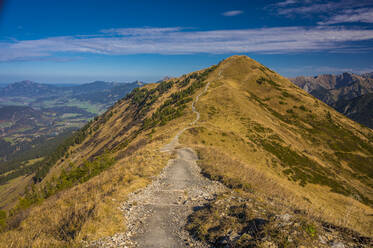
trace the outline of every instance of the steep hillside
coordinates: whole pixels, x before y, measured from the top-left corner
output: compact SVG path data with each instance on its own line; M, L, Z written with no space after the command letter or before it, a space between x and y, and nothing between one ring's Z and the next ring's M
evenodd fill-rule
M105 113L85 126L55 152L43 161L43 165L33 179L35 183L3 223L3 232L0 236L0 243L17 247L61 247L88 244L92 241L126 231L126 223L119 209L130 194L150 183L166 165L172 155L160 151L176 134L185 129L180 138L181 146L188 146L198 152L200 165L203 175L224 184L230 191L216 195L208 204L194 208L194 212L188 219L187 229L196 238L214 247L252 247L256 246L277 247L326 247L340 244L370 246L373 227L373 192L372 188L373 132L369 129L362 127L308 94L271 70L245 56L233 56L210 68L133 90L127 97L119 101ZM196 107L200 114L200 121L193 123L192 100L202 92Z
M200 165L203 171L208 177L219 180L233 188L247 193L250 199L250 192L261 196L272 207L276 206L283 211L291 211L286 208L306 210L310 215L372 235L372 194L373 134L371 130L364 128L335 111L330 107L302 91L286 79L247 57L232 57L222 62L208 79L211 83L208 93L200 100L201 121L199 127L189 129L188 135L181 137L184 144L194 145L201 158ZM223 200L196 215L195 222L203 225L198 228L191 226L192 230L211 230L202 238L215 242L224 237L231 227L227 224L240 220L221 216L230 216L229 212L221 213L227 203Z
M118 206L130 193L150 182L152 177L160 172L167 162L169 154L159 153L159 148L165 144L175 134L194 118L190 106L194 94L205 85L204 80L209 72L209 69L182 77L175 81L170 81L147 85L140 89L136 89L125 98L119 101L104 114L90 122L49 156L43 160L39 170L33 177L35 184L29 191L14 210L10 211L4 229L8 231L1 235L0 244L9 244L8 240L17 240L14 247L21 247L29 245L50 247L78 244L85 240L91 240L112 234L125 228ZM41 214L44 218L40 219Z

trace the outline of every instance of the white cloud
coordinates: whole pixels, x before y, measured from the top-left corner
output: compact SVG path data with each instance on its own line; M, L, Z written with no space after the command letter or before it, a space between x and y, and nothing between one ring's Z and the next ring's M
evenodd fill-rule
M242 10L231 10L233 11L228 11L221 14L224 16L229 16L227 17L236 16L244 13L243 12Z
M110 29L104 30L99 35L53 37L44 39L7 42L0 42L0 61L26 60L58 57L61 53L65 56L88 54L123 55L136 54L191 54L202 53L217 54L240 53L290 53L312 51L331 51L335 52L347 50L356 51L371 49L353 42L373 40L373 30L365 29L349 29L330 26L308 28L304 27L287 27L252 29L197 31L185 30L179 27L161 28Z

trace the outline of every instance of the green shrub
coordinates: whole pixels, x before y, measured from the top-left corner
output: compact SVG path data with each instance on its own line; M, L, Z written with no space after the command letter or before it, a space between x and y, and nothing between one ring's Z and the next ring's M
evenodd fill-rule
M49 171L50 167L54 165L58 160L66 156L68 151L70 147L77 144L81 144L85 139L89 133L92 122L90 121L91 122L87 123L84 127L79 130L75 132L60 145L45 159L39 164L34 177L33 178L34 183L40 182L46 175Z
M7 215L5 211L1 210L0 211L0 231L4 229L6 226L6 221Z
M164 125L168 122L183 115L183 111L186 107L186 103L187 103L193 100L190 96L194 94L197 89L204 87L206 83L198 80L192 83L188 88L175 93L171 94L170 99L166 100L157 110L150 118L146 118L143 122L142 129L145 130L152 128L159 124L160 125Z
M307 111L307 110L304 105L302 105L298 108L303 111Z
M158 94L162 94L166 92L170 89L171 89L174 83L173 81L166 82L164 81L160 83L159 84L156 88L156 90L160 93Z
M279 84L275 82L270 78L268 79L264 77L261 77L255 81L260 85L264 83L268 83L270 85L274 86L275 88L279 88L280 86Z
M300 185L304 186L308 183L318 184L323 185L329 186L333 192L339 193L345 195L349 195L351 192L351 190L346 188L343 184L334 179L330 171L320 165L315 161L310 159L304 155L300 155L289 147L283 146L278 143L274 141L260 140L253 140L261 145L267 151L271 153L278 158L281 162L282 166L287 167L287 169L283 171L291 180L295 181L299 181Z
M306 232L309 236L313 238L316 237L317 233L317 231L314 225L310 224L306 224L304 228Z

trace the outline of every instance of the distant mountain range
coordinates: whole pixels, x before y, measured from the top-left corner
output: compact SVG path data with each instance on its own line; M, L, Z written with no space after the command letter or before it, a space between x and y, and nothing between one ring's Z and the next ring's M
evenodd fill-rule
M142 85L144 83L137 81L130 83L118 83L98 81L86 84L64 87L53 85L37 83L27 80L7 85L7 86L0 89L0 129L0 136L7 136L9 132L16 133L18 129L23 132L22 139L26 135L25 131L32 128L31 135L35 135L35 130L43 130L43 132L37 135L49 134L60 131L68 127L80 127L90 119L103 112L116 101L122 98L134 88ZM24 123L24 125L19 125L19 123ZM49 127L46 128L47 122Z
M49 97L67 97L74 98L78 100L89 101L93 104L100 103L107 105L111 105L111 102L118 100L128 93L129 89L133 89L135 87L140 86L144 83L137 81L130 83L120 83L97 81L90 83L72 86L63 87L49 84L42 84L27 80L18 82L0 88L1 105L9 105L3 102L14 97L18 99L21 97L23 98L32 97L29 101L25 101L23 105L28 104L34 105L37 102Z
M54 94L60 91L58 87L52 85L42 84L27 80L19 82L18 82L16 82L8 85L0 90L0 97L24 96L36 96L36 94L44 95L47 94Z
M373 72L360 75L348 72L339 75L327 74L310 77L301 76L290 79L291 81L306 91L334 108L343 114L358 122L367 126L373 129L373 96Z

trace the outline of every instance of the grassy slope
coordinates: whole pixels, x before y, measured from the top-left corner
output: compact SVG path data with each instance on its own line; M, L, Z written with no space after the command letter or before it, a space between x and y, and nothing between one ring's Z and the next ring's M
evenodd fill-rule
M202 159L200 164L205 174L224 183L234 189L245 192L255 192L255 197L276 203L282 209L290 208L306 210L312 216L356 230L366 235L373 235L373 189L372 167L373 161L373 132L348 119L323 103L296 87L291 82L247 57L234 56L222 62L208 79L212 84L206 95L201 98L198 108L201 113L201 121L198 127L189 130L181 139L185 143L194 146Z
M4 199L1 201L0 208L3 209L9 209L15 205L19 198L19 197L23 195L26 186L31 183L32 177L33 176L20 176L8 181L6 184L0 185L0 199Z
M10 180L4 184L0 185L0 198L1 199L0 209L4 210L8 210L15 206L17 203L20 197L23 196L26 187L32 183L32 176L34 175L30 174L32 175L22 175ZM24 162L24 166L31 166L38 162L42 161L44 158L42 157L40 158L39 158L28 160ZM0 176L5 176L8 174L12 173L14 171L10 171L8 172L3 174Z
M65 156L59 159L40 183L36 184L33 189L20 202L14 215L8 218L8 227L0 236L0 245L13 243L13 247L54 247L79 246L83 240L93 240L125 230L125 226L119 207L128 194L146 185L166 164L171 155L158 152L160 148L166 144L176 133L194 118L191 109L191 99L194 95L204 84L200 84L192 91L190 86L197 81L201 73L196 72L190 78L188 74L172 83L146 85L126 99L121 100L105 113L88 126L85 133L86 137L83 141L69 148ZM184 95L176 94L172 101L165 102L173 93L185 90ZM173 109L180 109L180 112L173 112Z

